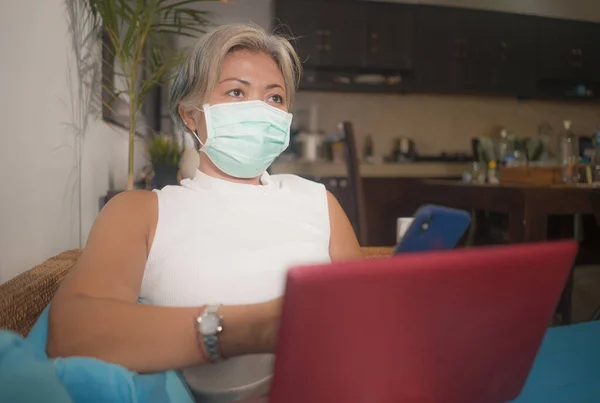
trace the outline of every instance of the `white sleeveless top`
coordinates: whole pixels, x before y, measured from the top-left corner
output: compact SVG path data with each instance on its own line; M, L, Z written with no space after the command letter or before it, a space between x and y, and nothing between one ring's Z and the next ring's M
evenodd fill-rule
M167 306L199 306L211 303L234 304L249 304L262 302L281 296L284 290L286 272L292 265L329 262L330 226L326 191L323 185L292 175L262 175L261 186L235 183L211 177L198 170L194 178L182 180L181 186L167 186L158 192L158 221L152 246L147 261L141 288L140 301L145 304ZM272 373L273 355L254 355L233 358L218 364L200 366L183 370L183 374L191 389L200 396L217 401L265 393Z

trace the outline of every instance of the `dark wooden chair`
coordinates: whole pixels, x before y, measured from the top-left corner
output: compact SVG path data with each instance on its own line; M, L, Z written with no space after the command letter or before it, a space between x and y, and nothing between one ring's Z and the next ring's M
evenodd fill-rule
M345 121L338 124L338 128L343 136L345 153L345 157L347 169L348 185L352 201L352 210L350 215L350 219L353 224L358 240L361 245L368 245L368 232L366 204L362 177L360 173L360 160L352 123Z

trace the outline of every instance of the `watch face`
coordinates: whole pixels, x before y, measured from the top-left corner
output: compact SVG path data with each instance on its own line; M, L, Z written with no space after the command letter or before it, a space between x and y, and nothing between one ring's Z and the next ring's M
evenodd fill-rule
M220 319L217 315L213 314L209 314L201 317L200 326L200 330L202 334L208 335L212 335L217 334L220 330Z

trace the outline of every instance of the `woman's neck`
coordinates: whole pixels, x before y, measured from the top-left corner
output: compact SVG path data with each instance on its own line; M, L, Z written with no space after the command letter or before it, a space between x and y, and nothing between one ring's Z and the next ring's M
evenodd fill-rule
M209 176L219 179L224 180L235 183L254 185L261 185L260 176L253 178L237 178L226 174L216 167L209 158L200 158L199 170Z

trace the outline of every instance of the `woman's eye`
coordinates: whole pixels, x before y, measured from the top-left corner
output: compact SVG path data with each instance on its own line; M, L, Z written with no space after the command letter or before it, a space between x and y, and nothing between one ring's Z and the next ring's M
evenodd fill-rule
M241 90L239 89L234 89L230 91L229 90L228 95L235 97L241 97L243 94Z
M279 95L274 95L269 98L269 99L272 103L273 102L281 104L283 103L283 98Z

